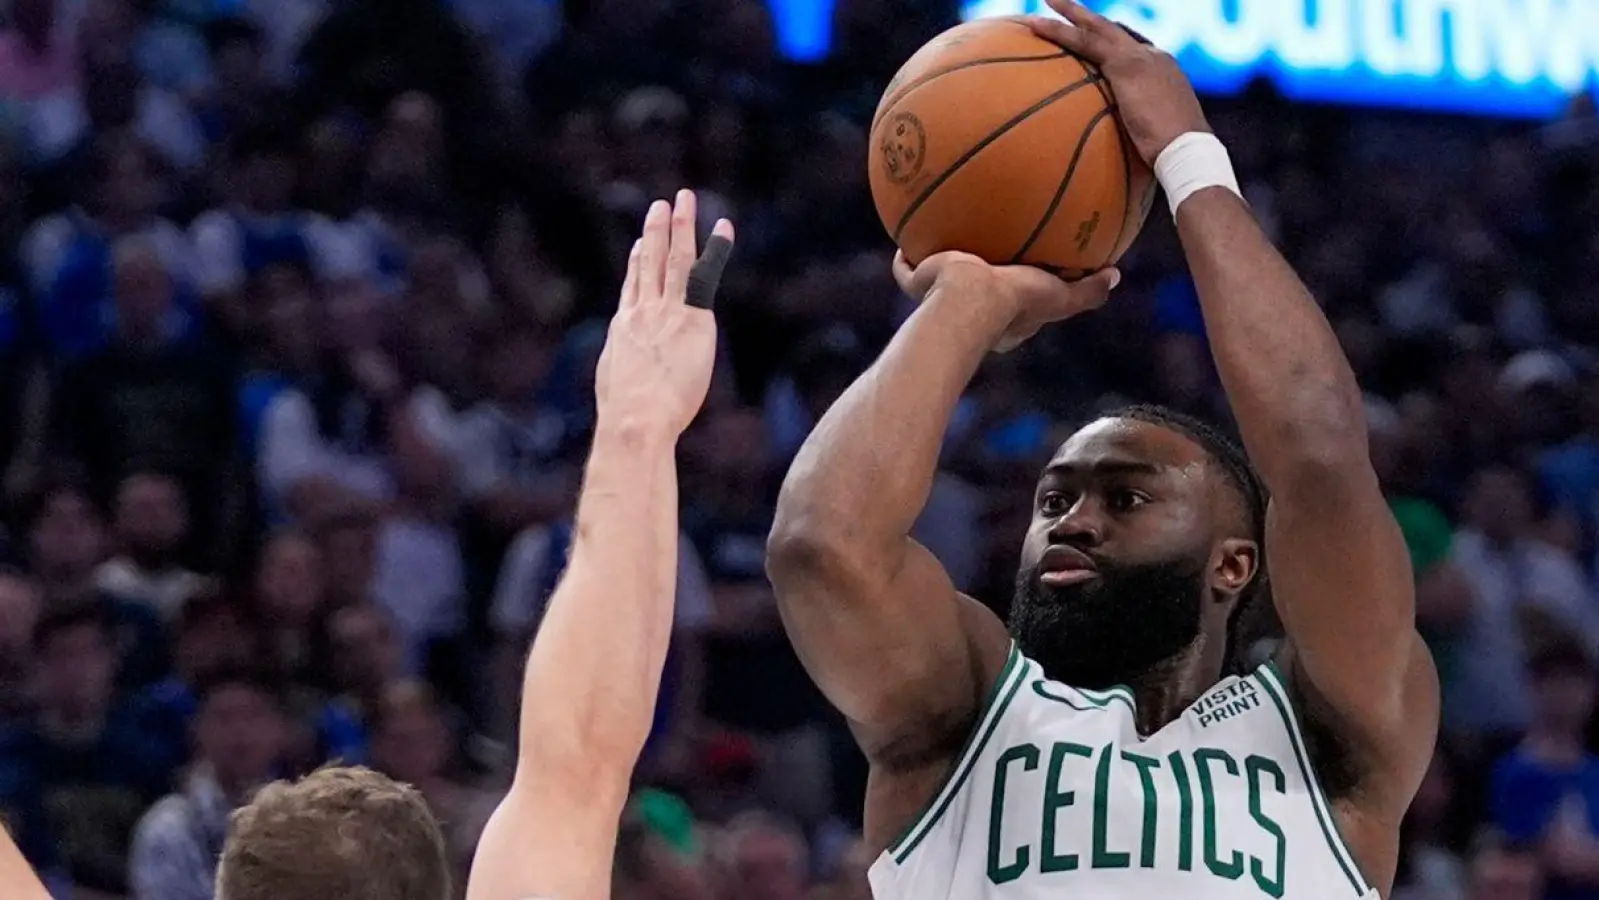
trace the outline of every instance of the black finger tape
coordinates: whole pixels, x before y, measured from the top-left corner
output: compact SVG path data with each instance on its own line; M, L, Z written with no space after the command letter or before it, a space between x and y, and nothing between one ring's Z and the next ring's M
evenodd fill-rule
M713 234L707 241L704 251L692 267L688 275L685 301L687 305L703 309L713 309L716 294L733 246L732 242L722 236Z

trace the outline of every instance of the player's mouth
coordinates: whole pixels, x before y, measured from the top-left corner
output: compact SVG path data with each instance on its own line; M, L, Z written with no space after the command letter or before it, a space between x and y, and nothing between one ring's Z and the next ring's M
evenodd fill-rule
M1038 566L1039 580L1042 584L1052 586L1064 586L1079 583L1098 576L1097 565L1088 555L1074 548L1064 545L1051 545L1044 553Z

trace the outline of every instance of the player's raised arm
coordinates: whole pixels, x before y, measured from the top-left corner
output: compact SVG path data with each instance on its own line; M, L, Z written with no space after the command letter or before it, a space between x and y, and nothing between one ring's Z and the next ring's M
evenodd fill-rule
M50 896L34 871L29 865L5 828L0 825L0 884L6 887L5 895L22 900L50 900Z
M982 606L956 592L938 560L908 536L926 501L952 410L985 356L996 347L1015 343L1051 319L1064 318L1103 302L1114 279L1110 271L1061 293L1058 280L1033 270L996 269L963 254L940 254L911 272L900 258L895 267L903 287L923 301L877 361L833 405L806 441L785 480L768 549L768 567L786 628L810 674L850 723L876 774L920 777L931 771L929 791L958 751L990 686L1003 667L1010 642L1000 621ZM882 844L918 811L868 807L868 838ZM1053 307L1038 307L1040 281Z
M1304 285L1265 235L1239 194L1228 156L1210 132L1192 88L1172 57L1136 40L1128 31L1068 0L1049 0L1074 25L1034 23L1039 32L1100 64L1115 93L1130 136L1160 177L1174 210L1180 237L1197 286L1210 345L1247 449L1271 493L1266 552L1276 603L1288 633L1294 688L1310 712L1335 729L1355 753L1363 791L1377 805L1363 810L1399 820L1427 767L1436 733L1439 686L1430 657L1414 628L1414 589L1408 554L1370 463L1361 391L1331 327Z
M649 210L642 238L630 254L627 275L596 374L597 424L576 514L576 532L568 567L550 602L527 664L522 697L518 764L512 787L486 828L474 859L468 900L608 900L615 841L631 775L650 729L672 625L679 526L675 447L706 397L715 358L716 329L709 305L734 237L729 223L719 222L699 264L695 259L695 197L682 191L673 207L660 200Z

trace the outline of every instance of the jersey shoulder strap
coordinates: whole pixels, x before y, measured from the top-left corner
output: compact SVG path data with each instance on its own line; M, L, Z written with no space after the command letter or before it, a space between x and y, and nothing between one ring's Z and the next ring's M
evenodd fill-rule
M1006 711L1011 705L1027 677L1029 664L1013 641L1006 662L990 691L973 728L941 788L912 822L884 851L898 866L905 861L944 815L968 781L985 748L993 738Z

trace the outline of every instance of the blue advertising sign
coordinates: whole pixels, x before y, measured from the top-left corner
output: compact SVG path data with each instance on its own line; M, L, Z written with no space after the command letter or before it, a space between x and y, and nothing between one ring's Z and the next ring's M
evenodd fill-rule
M1132 27L1177 57L1201 91L1225 94L1237 91L1256 77L1267 76L1289 97L1330 102L1525 117L1556 116L1573 95L1592 89L1599 71L1599 0L1089 0L1088 5ZM771 0L785 52L797 60L815 60L827 55L833 0ZM963 18L1049 12L1043 0L964 0Z

